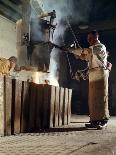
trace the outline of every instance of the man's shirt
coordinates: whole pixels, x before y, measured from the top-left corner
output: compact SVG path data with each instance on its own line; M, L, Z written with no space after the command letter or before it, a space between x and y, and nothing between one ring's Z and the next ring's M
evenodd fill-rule
M9 60L8 60L4 58L0 58L0 75L5 75L9 74L10 67L10 63Z
M92 49L92 56L90 64L90 68L103 67L105 67L107 64L107 53L105 45L103 45L99 40L95 45L88 47Z

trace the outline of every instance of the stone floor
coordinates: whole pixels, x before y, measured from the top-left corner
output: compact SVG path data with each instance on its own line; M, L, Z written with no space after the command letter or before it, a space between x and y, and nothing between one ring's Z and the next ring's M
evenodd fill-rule
M71 123L69 126L66 126L62 128L56 129L56 128L46 132L38 133L29 133L17 135L12 136L0 137L0 155L115 155L116 153L116 117L111 117L107 128L102 130L98 130L94 129L93 130L87 129L86 130L83 123L88 122L89 118L86 116L72 116Z

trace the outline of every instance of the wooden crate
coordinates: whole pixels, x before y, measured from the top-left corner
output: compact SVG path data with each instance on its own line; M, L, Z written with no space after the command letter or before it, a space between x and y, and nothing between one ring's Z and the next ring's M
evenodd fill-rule
M1 76L0 79L0 135L6 135L17 134L23 132L33 132L59 126L66 125L70 123L71 111L71 102L72 90L70 90L66 88L57 87L45 84L38 84L21 81L14 79L13 80L8 77L5 77Z

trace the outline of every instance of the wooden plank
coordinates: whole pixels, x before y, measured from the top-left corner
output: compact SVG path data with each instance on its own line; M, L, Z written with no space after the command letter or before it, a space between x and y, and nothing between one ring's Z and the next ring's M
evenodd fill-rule
M29 132L33 132L35 129L35 122L36 122L35 118L36 114L36 109L35 111L36 107L36 95L37 91L36 93L37 88L36 90L36 84L34 83L30 83L30 94L29 99L30 103L29 110L29 121L28 128Z
M71 104L72 94L72 90L70 89L68 89L68 106L67 119L67 124L70 124L71 118Z
M50 127L53 127L54 125L53 121L54 123L54 111L55 97L55 86L51 86L50 94L51 92L50 97Z
M60 86L60 93L59 91L60 96L59 101L59 126L62 126L63 122L63 106L64 92L64 88L61 88Z
M50 92L51 88L50 90L51 86L49 85L44 85L44 97L43 110L43 128L45 129L50 127Z
M4 129L5 131L4 124L5 126L4 121L4 77L2 76L0 76L0 135L4 136L5 134Z
M107 31L105 30L109 31L108 30L116 29L116 18L112 19L104 20L93 22L92 21L89 25L89 28L85 29L83 29L83 30L78 28L80 33L88 33L92 31L92 30L96 30L96 29L100 31Z
M21 132L26 132L27 131L28 133L28 129L29 115L29 95L30 97L29 90L29 83L25 81L25 83L23 80L22 84L22 88L21 103Z
M30 23L30 17L31 9L30 4L30 0L24 0L26 1L22 0L21 0L22 4L22 14L23 28L23 34L28 34L26 33L30 34L30 27L29 29Z
M36 130L42 129L43 115L43 106L44 92L44 85L43 84L39 84L38 86L37 84L37 98L36 102L37 100L36 105Z
M59 125L59 116L60 104L60 87L57 87L56 89L56 93L57 97L56 95L57 103L57 107L58 117L57 115L58 121L58 127Z
M64 93L65 95L64 96L63 109L63 125L67 125L67 114L68 100L68 90L69 89L65 88Z
M19 56L19 61L20 65L22 61L24 65L30 65L31 63L30 54L28 50L28 46L26 46L27 42L26 44L26 41L25 41L23 36L26 35L27 35L28 38L29 36L29 42L30 40L30 21L31 9L30 0L21 0L22 4L22 20L21 33L22 37L21 38L21 44L24 45L21 51L19 46L19 49L18 49L21 53L21 57L19 53L20 58Z
M4 77L5 87L4 86L5 90L4 88L5 98L5 104L4 102L5 106L5 135L11 135L11 112L12 98L12 79L8 77Z
M16 80L14 79L12 79L12 99L11 112L11 134L14 134L14 124L15 110L15 90Z
M59 126L58 125L58 120L59 106L59 87L56 87L55 101L55 116L54 114L55 118L55 127Z
M22 85L22 81L16 80L15 81L15 90L12 91L15 91L15 102L14 117L14 133L16 134L20 133L20 129L21 125L20 126L21 118L21 97Z

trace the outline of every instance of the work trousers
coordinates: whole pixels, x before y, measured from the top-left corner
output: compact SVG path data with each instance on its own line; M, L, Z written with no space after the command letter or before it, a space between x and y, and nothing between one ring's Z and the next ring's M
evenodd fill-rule
M108 101L108 83L109 71L102 68L93 68L95 69L90 69L89 72L89 103L88 101L89 105L90 121L96 121L105 119L109 119Z

